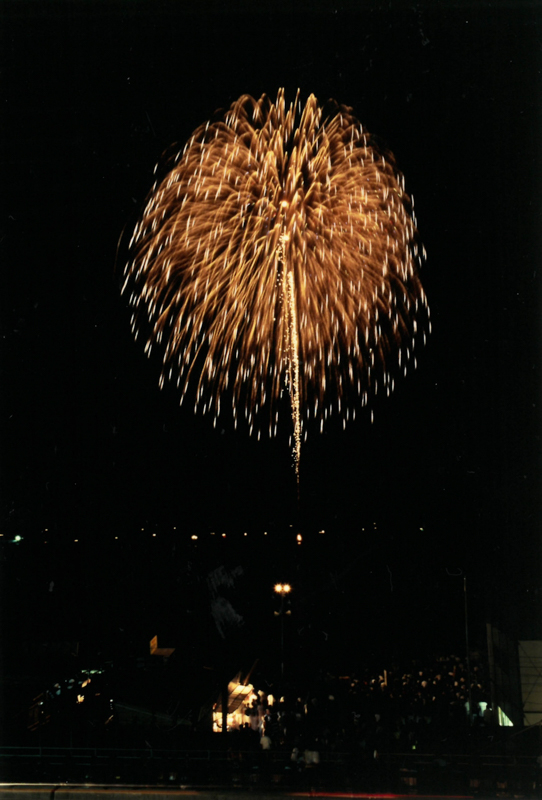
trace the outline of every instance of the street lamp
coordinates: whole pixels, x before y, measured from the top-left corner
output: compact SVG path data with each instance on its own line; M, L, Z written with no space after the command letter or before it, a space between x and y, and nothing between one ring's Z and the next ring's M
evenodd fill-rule
M281 679L284 680L284 624L283 620L285 615L291 615L291 609L284 610L285 597L289 595L292 590L291 584L285 583L278 583L273 587L276 594L280 595L281 599L280 610L274 612L274 616L279 616L281 621Z
M468 715L469 723L472 724L473 714L471 680L470 657L469 636L468 614L467 595L467 578L465 574L464 579L464 604L465 626L466 650L467 671L468 687L468 693L469 713Z
M468 712L467 717L469 724L472 724L473 716L472 693L472 684L470 660L469 629L467 594L467 577L460 568L458 572L451 572L446 568L447 575L458 577L463 576L464 613L465 633L466 662L467 666L468 694Z

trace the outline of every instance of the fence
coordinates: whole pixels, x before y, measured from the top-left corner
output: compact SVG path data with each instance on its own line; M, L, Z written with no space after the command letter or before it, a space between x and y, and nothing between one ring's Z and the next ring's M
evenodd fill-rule
M288 790L320 789L329 791L417 793L424 794L448 792L466 795L482 794L488 796L504 795L530 797L541 796L542 770L535 756L447 755L401 753L380 754L376 759L372 753L320 753L318 765L292 761L289 753L209 749L205 750L80 748L40 747L1 747L0 752L0 780L4 783L46 783L95 784L145 786L249 788L273 787Z

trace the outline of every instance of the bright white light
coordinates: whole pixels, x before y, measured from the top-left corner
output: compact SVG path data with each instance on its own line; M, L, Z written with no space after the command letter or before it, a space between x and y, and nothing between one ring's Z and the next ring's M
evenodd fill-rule
M497 707L499 725L505 727L513 727L514 724L506 714L500 707Z

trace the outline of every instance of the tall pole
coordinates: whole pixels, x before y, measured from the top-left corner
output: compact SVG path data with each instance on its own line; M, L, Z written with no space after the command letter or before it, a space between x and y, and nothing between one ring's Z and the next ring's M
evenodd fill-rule
M281 598L280 618L281 622L281 678L282 684L284 681L284 593Z
M288 584L275 584L274 589L275 593L279 594L281 598L280 610L274 612L276 616L280 616L281 630L281 682L284 683L284 617L285 613L290 614L290 611L285 612L284 605L286 595L290 593L292 587Z
M492 624L490 623L486 623L487 642L489 667L490 687L491 711L491 721L494 725L498 721L496 683L496 677L494 651L494 645L493 638L494 634Z
M467 578L465 574L464 579L464 598L465 620L465 629L466 651L467 670L468 690L468 697L469 711L468 718L470 724L472 720L472 698L471 681L470 658L469 636L468 623L468 614L467 591Z

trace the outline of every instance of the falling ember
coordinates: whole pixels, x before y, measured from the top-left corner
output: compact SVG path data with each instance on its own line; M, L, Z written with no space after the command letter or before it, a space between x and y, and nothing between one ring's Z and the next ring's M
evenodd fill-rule
M274 104L265 94L258 101L245 94L219 119L201 126L169 164L166 177L154 184L142 217L134 231L123 291L129 291L134 332L146 317L150 324L147 352L155 343L163 348L163 367L160 384L174 378L185 396L189 381L196 386L196 409L219 416L222 396L231 396L235 425L242 409L252 432L268 426L272 435L276 433L280 397L285 384L290 400L297 477L302 443L310 417L322 423L335 413L345 422L354 417L356 407L366 404L368 392L393 391L393 375L415 367L414 351L418 336L424 341L424 327L430 331L429 311L418 273L426 253L418 241L413 205L391 154L379 147L347 108L331 103L325 112L312 94L303 107L298 96L287 109L282 89Z

